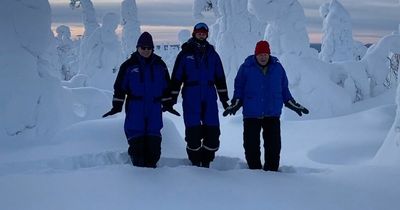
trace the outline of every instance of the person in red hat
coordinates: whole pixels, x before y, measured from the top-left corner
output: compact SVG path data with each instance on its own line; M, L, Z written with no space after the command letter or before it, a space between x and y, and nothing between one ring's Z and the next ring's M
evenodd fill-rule
M310 112L294 100L288 88L288 80L284 69L277 58L271 55L270 47L268 41L259 41L256 45L254 55L249 55L239 69L235 79L234 90L234 95L230 105L223 114L224 116L231 115L235 115L238 110L243 106L244 130L243 135L245 155L249 169L263 169L267 171L278 171L279 166L281 145L280 124L280 117L283 104L290 109L296 112L300 116ZM262 166L260 158L261 154L260 149L260 133L263 129L262 133L264 141L264 166Z

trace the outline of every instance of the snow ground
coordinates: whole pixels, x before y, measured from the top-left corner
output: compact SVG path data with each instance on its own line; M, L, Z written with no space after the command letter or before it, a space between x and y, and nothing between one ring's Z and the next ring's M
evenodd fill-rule
M397 198L400 193L400 189L392 186L400 186L400 169L395 167L374 165L369 162L374 156L385 138L394 120L395 105L387 105L341 117L319 120L295 121L282 121L282 147L280 173L246 169L242 146L242 117L221 118L221 147L210 169L192 167L186 158L184 141L182 137L183 123L177 117L166 114L164 120L162 156L157 169L137 168L130 165L126 152L127 146L123 131L123 113L111 118L81 122L66 129L57 135L50 145L44 145L2 153L0 160L0 209L176 209L328 209L387 209L397 209Z

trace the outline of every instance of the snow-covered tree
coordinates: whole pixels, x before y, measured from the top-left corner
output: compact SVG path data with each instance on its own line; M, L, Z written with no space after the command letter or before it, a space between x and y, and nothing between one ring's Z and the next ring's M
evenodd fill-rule
M203 14L201 13L209 11L213 11L215 16L218 17L220 16L218 12L218 9L217 4L219 0L194 0L193 9L193 15L196 19L200 19L204 18Z
M120 65L123 60L121 44L115 31L118 25L120 17L114 13L107 13L103 18L102 26L96 29L91 36L89 36L81 45L80 56L80 74L88 75L88 84L89 86L107 90L112 90L116 75Z
M286 71L288 77L290 90L295 99L310 110L310 114L301 117L301 119L315 119L332 117L348 113L354 100L353 98L354 94L353 93L349 94L348 90L344 88L344 84L338 84L338 81L345 81L349 74L344 68L337 64L329 64L320 60L316 57L307 56L305 57L286 53L280 56L279 59ZM282 117L289 120L300 119L296 114L283 108L284 115ZM359 75L355 72L355 76Z
M386 86L384 87L390 88L393 86L397 86L398 82L398 78L400 66L400 53L390 53L389 57L388 55L389 63L389 73L384 84ZM400 23L399 26L399 30L392 33L395 35L400 35Z
M73 76L77 74L79 70L78 65L78 56L77 47L76 47L74 42L71 38L71 34L69 26L61 25L56 29L57 36L56 37L57 42L57 46L56 46L60 64L60 71L61 79L64 80L70 80Z
M395 53L391 53L391 54L392 55L388 56L389 62L389 73L384 84L386 86L384 87L390 88L393 86L397 86L398 78L398 73L400 61L400 54Z
M369 78L367 74L367 67L364 62L350 60L350 61L339 62L335 62L331 65L338 66L331 74L336 76L331 77L338 80L331 79L337 84L345 89L351 98L353 103L364 100L370 97L371 93L370 88L370 82Z
M191 31L190 31L186 29L182 29L184 30L180 30L178 33L178 39L180 43L181 44L185 43L191 36Z
M71 121L72 110L67 107L62 108L61 104L66 104L66 97L60 85L59 80L51 76L48 71L48 62L41 57L47 48L53 36L50 29L51 21L51 11L50 6L47 0L27 1L4 0L0 9L0 26L3 30L0 34L0 67L1 65L0 75L0 139L9 143L12 141L16 142L20 145L33 143L34 139L45 139L52 134L59 128Z
M400 54L400 35L396 34L388 35L382 38L375 44L370 47L361 61L367 66L367 73L371 80L371 95L376 96L382 93L386 90L385 83L387 77L390 72L390 63L388 57L392 54Z
M56 38L66 44L71 45L72 45L73 41L72 42L70 29L68 26L64 25L61 25L56 28L56 34L57 32Z
M70 0L70 7L73 8L77 8L82 7L83 16L83 20L84 28L85 29L83 37L85 38L89 36L93 33L95 29L99 27L99 25L96 19L95 9L91 0Z
M347 11L337 0L331 0L331 2L323 4L320 8L320 13L323 18L323 35L322 40L321 51L319 55L320 59L326 62L331 62L340 61L353 60L353 46L352 27L350 14Z
M313 53L309 46L310 46L308 35L306 29L306 20L303 8L297 0L270 0L266 1L256 0L248 0L248 8L249 12L255 15L260 21L269 24L267 25L264 38L270 43L272 54L277 55L288 53L298 55L312 55Z
M359 41L354 40L353 43L353 50L352 48L353 56L353 60L359 61L360 60L361 60L367 51L368 48L361 42Z
M123 0L121 3L121 17L122 35L121 39L124 58L128 58L132 52L136 51L136 42L140 35L140 24L138 20L138 14L137 10L136 1L134 0Z
M179 46L175 45L163 44L157 45L155 52L155 53L160 56L161 56L163 60L166 64L171 73L175 63L176 57L178 54L180 50ZM188 39L185 40L185 41L186 42Z
M218 33L213 32L212 36L215 41L216 50L220 54L228 81L228 85L232 85L237 71L239 67L244 61L247 56L253 54L256 43L263 38L266 25L258 21L256 17L248 12L247 7L248 0L238 0L234 1L228 0L218 0L218 7L220 16L217 20L216 24L218 24ZM244 36L247 41L242 41Z

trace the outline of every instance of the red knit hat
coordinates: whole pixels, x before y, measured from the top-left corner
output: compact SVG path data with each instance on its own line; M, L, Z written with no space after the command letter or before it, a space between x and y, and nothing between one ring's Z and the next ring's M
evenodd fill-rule
M256 55L264 53L270 54L270 47L268 42L266 41L259 41L256 45L255 49L255 53L254 54Z

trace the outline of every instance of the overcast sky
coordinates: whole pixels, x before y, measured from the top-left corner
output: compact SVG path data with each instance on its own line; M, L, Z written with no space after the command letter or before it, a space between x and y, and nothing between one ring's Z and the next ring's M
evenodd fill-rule
M153 34L156 42L166 42L173 43L177 42L177 33L182 29L191 29L192 25L199 21L194 19L192 15L192 8L193 0L136 0L139 14L139 20L142 26L142 30L146 30ZM399 0L339 0L349 12L351 16L353 25L353 35L355 39L365 42L374 42L379 38L392 32L399 29L400 19L400 9ZM71 10L68 5L69 0L49 0L52 8L53 27L63 24L70 26L74 34L80 34L82 30L81 11L80 9ZM319 42L321 37L322 19L319 14L319 9L320 5L331 0L298 0L304 8L307 19L307 28L311 42ZM99 22L101 22L101 17L108 12L120 13L120 4L121 0L92 0L95 7ZM214 23L215 19L210 13L205 20L200 20L210 24Z

